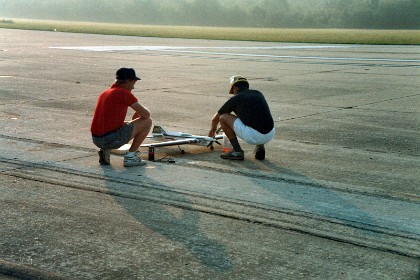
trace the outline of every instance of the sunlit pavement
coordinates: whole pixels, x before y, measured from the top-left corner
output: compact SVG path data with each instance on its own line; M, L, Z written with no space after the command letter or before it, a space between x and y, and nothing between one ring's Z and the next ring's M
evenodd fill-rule
M419 47L389 46L334 46L121 37L10 30L1 29L0 34L0 111L2 131L0 135L1 206L0 273L22 277L40 275L45 278L92 279L417 279L420 251L418 161ZM267 147L267 160L253 160L252 147L243 143L245 162L222 161L219 157L221 146L212 151L204 147L184 146L185 155L176 147L157 149L157 162L149 162L146 167L123 168L122 157L112 156L112 166L100 166L88 131L97 95L113 82L115 70L121 67L134 67L142 79L133 93L150 109L155 123L170 129L205 135L208 131L211 117L227 97L228 77L240 73L266 95L276 122L277 136ZM167 157L174 159L175 163L166 162Z

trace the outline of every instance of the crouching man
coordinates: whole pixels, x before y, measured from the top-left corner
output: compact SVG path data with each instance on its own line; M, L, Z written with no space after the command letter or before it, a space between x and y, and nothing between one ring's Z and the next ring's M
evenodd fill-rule
M272 140L275 134L274 122L268 105L263 95L260 91L249 89L249 84L246 78L241 76L233 76L230 80L230 89L229 93L233 95L218 111L213 117L211 123L211 129L209 133L209 137L214 137L219 123L227 137L232 144L233 150L229 152L220 154L222 159L244 160L244 153L238 141L237 136L249 144L256 145L254 153L256 159L261 160L265 159L265 149L264 144Z
M99 155L99 163L103 165L110 165L110 150L118 148L134 139L128 153L124 156L124 166L134 166L145 165L146 161L142 160L137 154L138 149L148 134L152 125L152 121L149 110L138 102L137 98L131 92L134 88L135 83L141 79L136 76L135 70L131 68L121 68L116 73L116 81L111 87L100 94L97 103L91 126L92 139L94 144L100 148ZM129 122L125 122L126 114L130 106L135 112L133 119Z

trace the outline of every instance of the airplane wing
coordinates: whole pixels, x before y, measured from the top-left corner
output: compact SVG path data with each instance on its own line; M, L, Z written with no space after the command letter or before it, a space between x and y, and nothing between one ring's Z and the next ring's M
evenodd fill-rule
M143 144L139 147L148 147L152 146L156 147L173 146L188 144L192 144L199 143L200 139L190 138L188 139L177 140L161 142L145 144Z
M207 146L212 148L213 143L221 144L216 140L222 139L224 135L217 135L213 138L208 137L204 136L195 136L190 134L182 133L167 132L160 127L153 127L153 134L147 136L147 138L157 140L162 142L158 142L143 144L139 147L149 147L153 146L153 147L176 146L188 144L198 144L203 146L207 145ZM127 153L131 145L132 144L128 143L117 149L110 150L113 153L122 155ZM169 136L174 140L165 141L165 139L170 139Z
M160 142L145 144L140 145L140 147L151 147L151 146L155 147L174 146L182 145L187 144L194 144L199 143L200 139L191 138L189 139L176 140L170 141ZM116 154L122 155L126 154L131 146L131 143L121 146L120 148L111 150L111 153Z

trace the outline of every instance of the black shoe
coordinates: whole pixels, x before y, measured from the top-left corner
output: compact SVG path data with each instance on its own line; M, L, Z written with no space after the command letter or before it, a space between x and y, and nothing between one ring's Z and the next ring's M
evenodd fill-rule
M99 163L102 165L110 165L110 150L102 149L98 152L99 158Z
M264 145L257 145L254 151L255 159L260 160L264 160L265 158L265 149Z
M244 160L244 151L229 151L231 152L223 153L219 156L223 159L238 160Z

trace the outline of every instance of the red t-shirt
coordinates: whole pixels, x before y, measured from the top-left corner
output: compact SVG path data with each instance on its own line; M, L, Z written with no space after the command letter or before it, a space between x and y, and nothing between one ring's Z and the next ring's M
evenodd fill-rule
M105 91L99 96L91 126L91 131L93 135L97 136L101 136L109 132L114 131L123 126L129 105L130 106L139 100L128 90L123 88L116 84L113 84L111 88Z

